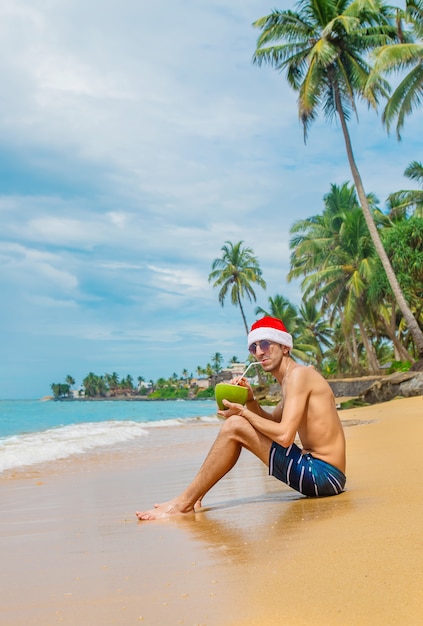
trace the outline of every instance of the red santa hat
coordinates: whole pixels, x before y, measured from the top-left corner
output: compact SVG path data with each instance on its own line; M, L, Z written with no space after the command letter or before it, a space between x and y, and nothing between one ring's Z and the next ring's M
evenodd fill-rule
M257 321L252 325L250 333L248 335L248 346L249 348L252 344L261 340L268 340L286 346L292 350L293 344L293 340L291 335L287 332L286 328L281 320L270 316L266 316Z

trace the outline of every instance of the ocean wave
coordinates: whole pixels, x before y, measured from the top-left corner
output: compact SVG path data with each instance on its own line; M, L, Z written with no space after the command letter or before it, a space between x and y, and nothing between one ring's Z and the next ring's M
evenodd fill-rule
M147 422L143 423L143 425L146 429L160 427L168 427L183 426L195 424L200 423L218 423L222 420L215 415L211 415L207 416L199 416L191 417L177 418Z
M133 440L139 437L146 437L150 429L188 426L189 425L215 423L221 420L214 415L183 418L166 419L146 422L139 422L128 420L114 420L98 422L87 422L51 428L33 433L26 433L0 438L0 473L4 471L69 457L73 455L80 454L106 446L122 443Z
M65 458L101 447L129 441L139 437L144 437L149 434L145 424L129 421L108 421L97 423L88 423L68 425L39 432L22 434L8 437L0 440L0 472L25 466Z

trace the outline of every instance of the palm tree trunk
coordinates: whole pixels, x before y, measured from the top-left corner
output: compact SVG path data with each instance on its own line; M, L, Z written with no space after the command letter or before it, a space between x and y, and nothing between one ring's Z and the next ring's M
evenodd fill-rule
M391 306L391 313L389 322L382 314L380 317L380 319L385 329L386 333L392 342L394 347L394 353L396 360L409 361L413 364L415 360L409 353L398 337L396 333L395 306L394 301Z
M419 359L423 359L423 333L406 301L389 259L384 248L372 216L359 172L354 157L350 137L341 102L338 88L335 85L335 93L336 109L339 116L344 137L349 164L360 203L371 237L383 266L397 303L412 335Z
M367 362L369 367L370 371L375 374L380 373L380 365L377 358L373 345L366 331L362 322L362 318L358 315L357 322L360 332L366 351Z
M346 324L342 309L340 308L339 313L341 320L341 327L344 331L344 335L345 339L344 344L346 348L348 355L351 369L354 373L356 369L356 361L358 361L358 356L356 360L356 357L354 347L350 341L350 336L354 337L354 333L350 334L350 333L345 332Z
M249 331L246 319L244 312L239 294L237 296L240 309L244 324L246 332L247 336L249 332Z
M346 348L352 373L354 373L356 369L355 361L352 346L348 335L346 335L345 338L344 344Z
M353 353L353 359L352 363L353 371L354 373L359 374L360 372L360 364L358 348L355 327L353 326L350 331L351 333L351 337Z

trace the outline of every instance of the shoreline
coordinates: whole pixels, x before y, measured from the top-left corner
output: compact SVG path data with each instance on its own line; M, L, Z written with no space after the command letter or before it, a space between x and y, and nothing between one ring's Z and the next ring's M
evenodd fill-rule
M56 402L74 402L117 401L145 401L149 402L162 401L173 401L190 402L214 400L212 397L208 398L154 398L131 396L96 397L65 398L55 398L50 396L41 398L39 399L45 401L50 400Z
M196 402L211 401L215 402L214 396L206 397L195 397L179 398L175 397L171 398L152 398L144 396L114 396L100 397L102 396L94 397L70 397L56 398L53 396L42 396L44 397L34 400L37 401L70 402L95 402L97 401L101 402L108 401L135 401L158 402L165 402L169 401L176 402Z
M247 452L242 454L238 466L206 496L204 510L190 516L155 522L137 522L134 511L171 498L193 477L217 432L219 424L152 430L149 449L140 449L134 444L107 452L35 466L26 472L0 479L0 547L3 563L0 596L0 622L13 626L44 626L52 624L103 626L199 624L210 626L270 626L283 622L293 626L413 625L421 624L423 489L419 471L421 442L423 438L423 396L341 411L347 442L347 487L342 495L314 500L303 497L267 475L266 468Z

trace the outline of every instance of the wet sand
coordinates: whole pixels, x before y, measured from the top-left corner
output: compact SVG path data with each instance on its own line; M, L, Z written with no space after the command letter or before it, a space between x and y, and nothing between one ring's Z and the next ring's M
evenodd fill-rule
M206 497L204 511L188 517L155 522L137 522L134 512L174 496L191 479L218 430L214 424L152 430L147 452L134 445L116 451L43 465L0 477L0 623L9 626L46 626L54 624L97 626L143 624L155 626L192 625L223 626L272 626L279 624L316 626L417 625L422 623L423 589L423 481L420 471L423 436L423 397L419 397L340 412L347 439L347 491L339 496L317 500L306 499L270 477L263 466L248 453L243 453L239 465Z

